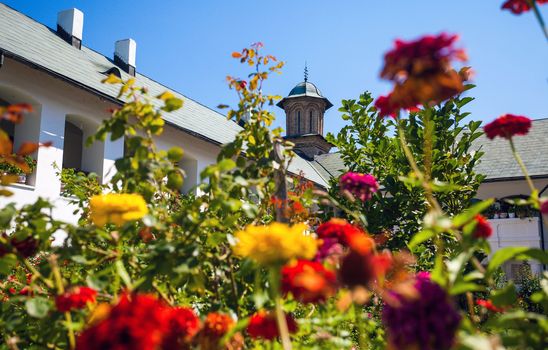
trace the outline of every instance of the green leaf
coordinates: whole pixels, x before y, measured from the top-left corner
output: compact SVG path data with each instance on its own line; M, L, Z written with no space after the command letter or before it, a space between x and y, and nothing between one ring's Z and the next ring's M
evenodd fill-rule
M118 259L115 263L116 270L118 274L126 286L130 289L131 289L132 285L131 279L122 261Z
M0 274L10 274L13 268L16 266L17 262L17 258L15 254L7 254L0 258Z
M434 237L436 233L432 230L428 229L420 231L418 233L413 236L409 244L408 245L409 249L412 250L420 244Z
M490 298L493 303L497 306L503 306L510 305L514 304L517 300L516 288L512 282L509 282L503 289L497 290L492 291Z
M454 217L452 221L454 227L460 227L472 220L478 214L479 214L488 208L493 203L494 199L488 199L475 204L466 210L462 213Z
M41 297L34 297L36 298L29 299L25 302L25 306L28 314L32 317L39 318L44 318L48 313L52 306L48 299Z
M521 247L507 247L501 249L494 253L492 257L489 262L487 269L487 275L492 274L496 269L507 261L512 259L517 260L526 260L531 259L536 260L544 264L548 264L548 253L541 250L537 248Z
M167 154L168 158L171 162L177 162L181 160L183 156L183 150L179 147L172 147L172 148L168 150Z
M231 159L227 158L222 160L221 160L217 165L220 171L226 172L232 169L236 166L236 163Z

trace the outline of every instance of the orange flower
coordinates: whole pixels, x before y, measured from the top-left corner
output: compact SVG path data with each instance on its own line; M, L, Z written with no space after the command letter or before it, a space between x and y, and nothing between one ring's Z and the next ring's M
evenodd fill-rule
M337 286L335 273L327 269L321 263L304 260L299 260L283 267L281 271L282 275L282 291L285 293L290 293L298 300L304 303L314 303L324 301L336 293Z

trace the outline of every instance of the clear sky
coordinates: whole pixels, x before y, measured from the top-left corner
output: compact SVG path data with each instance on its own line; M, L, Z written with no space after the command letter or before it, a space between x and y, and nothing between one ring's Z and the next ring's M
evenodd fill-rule
M3 2L54 29L58 11L76 6L85 13L83 44L108 56L112 56L115 40L131 37L137 41L137 70L142 73L212 108L221 103L234 103L234 93L226 88L225 75L245 76L242 70L229 54L257 41L263 41L266 51L287 62L283 74L272 78L265 89L267 93L286 95L294 85L302 81L305 59L309 67L309 78L335 106L326 115L326 131L337 132L343 124L338 111L341 99L357 98L362 91L369 90L376 96L387 93L391 86L378 78L384 52L390 48L395 38L412 39L424 34L446 32L460 34L460 45L466 49L476 74L475 83L479 86L470 93L477 98L468 107L473 119L490 120L504 113L522 114L536 119L548 117L548 46L531 12L516 16L499 8L504 0L399 0L387 1L357 0L282 0L274 1L244 0L166 0L162 1L126 0L111 1L93 0L18 1L12 0ZM283 112L276 108L279 116L278 125L284 124ZM548 4L542 7L543 16L548 18Z

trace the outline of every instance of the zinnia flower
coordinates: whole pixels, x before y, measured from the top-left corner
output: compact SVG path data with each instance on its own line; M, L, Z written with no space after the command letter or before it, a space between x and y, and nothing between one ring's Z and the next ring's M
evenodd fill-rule
M39 241L31 236L21 239L16 235L8 236L5 232L1 234L22 257L27 258L35 255L38 249L39 245ZM0 257L1 257L11 252L11 248L0 245Z
M410 105L406 106L400 106L395 100L393 93L391 93L386 96L380 96L375 100L374 104L378 111L380 117L384 117L389 116L393 118L397 118L398 112L402 109L406 109L410 112L416 112L420 110L416 105L414 106Z
M529 131L532 125L531 119L524 116L520 116L509 114L505 114L484 126L484 131L486 135L489 139L493 139L498 136L504 138L509 139L516 135L526 135Z
M543 214L548 214L548 198L541 198L540 208L540 212Z
M69 311L73 309L80 309L85 308L88 303L94 303L96 300L97 291L91 288L83 286L78 287L73 287L68 291L62 294L57 296L55 300L57 310L61 312L65 312Z
M99 195L93 196L90 200L90 216L93 223L98 226L102 226L108 223L112 223L118 226L122 226L127 222L140 219L144 217L148 213L148 209L145 201L139 194L118 194L110 193L112 194Z
M290 293L298 300L304 303L315 303L324 301L335 294L337 289L335 273L327 269L321 263L304 260L299 260L283 267L281 271L282 277L282 289L283 293Z
M341 176L339 181L340 187L342 191L347 191L360 200L364 202L371 199L373 193L374 193L380 188L374 176L370 174L365 174L352 172L348 172Z
M351 224L344 219L338 218L331 218L330 220L324 223L320 224L316 230L316 233L320 239L336 239L338 243L348 246L348 242L352 235L365 234L361 229Z
M120 302L109 310L96 321L92 323L91 327L83 331L78 338L77 345L78 350L120 349L143 350L159 349L172 350L179 349L199 331L200 321L191 309L181 307L171 308L152 295L142 294L125 294L120 297Z
M474 230L473 235L476 238L489 238L492 234L492 228L487 219L483 216L478 214L475 218L476 225Z
M191 308L185 307L177 307L169 309L169 324L163 339L161 350L176 350L184 348L184 345L189 343L192 338L197 334L200 329L200 320Z
M428 35L414 41L395 40L395 48L385 54L385 64L381 72L381 77L392 81L396 84L392 93L385 97L379 99L376 104L382 115L396 115L398 110L402 108L411 109L421 104L426 105L433 103L438 103L459 93L464 90L461 76L451 68L451 61L455 59L465 61L466 57L464 50L452 47L459 37L455 35L441 34L436 36Z
M445 290L431 280L427 273L419 273L414 286L418 294L417 298L405 298L400 295L396 295L400 301L399 305L385 304L382 317L388 336L388 340L391 346L396 349L410 349L439 350L450 349L454 342L455 336L461 317Z
M274 313L264 311L260 311L251 316L247 328L247 332L251 338L257 339L259 338L267 340L271 340L279 336L278 328L276 319ZM290 315L286 314L285 316L288 327L289 333L295 333L297 330L297 325L294 319Z
M506 0L508 1L504 2L501 8L504 10L509 10L514 14L521 14L521 13L529 11L531 9L531 5L529 0ZM536 0L536 4L541 4L548 3L548 0Z
M300 224L290 226L283 223L274 222L268 225L260 226L249 225L242 231L236 233L237 244L234 247L234 253L240 256L249 258L260 264L265 266L282 265L292 259L298 258L309 259L313 258L317 250L317 242L313 237L305 233L306 225Z

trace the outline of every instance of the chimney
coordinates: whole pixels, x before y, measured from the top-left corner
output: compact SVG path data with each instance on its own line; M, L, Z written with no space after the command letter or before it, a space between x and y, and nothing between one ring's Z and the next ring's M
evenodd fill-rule
M123 39L125 40L120 40L115 43L114 63L117 65L129 74L135 77L136 57L136 42L132 39Z
M65 10L58 13L57 24L57 29L58 35L70 44L75 47L81 50L81 44L83 35L83 28L84 14L79 10L75 8Z

